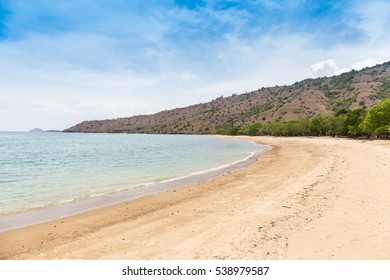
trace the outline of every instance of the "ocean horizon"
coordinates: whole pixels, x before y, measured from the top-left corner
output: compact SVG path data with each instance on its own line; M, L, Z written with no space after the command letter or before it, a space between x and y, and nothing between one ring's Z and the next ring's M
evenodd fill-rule
M220 173L225 169L246 161L268 147L255 144L253 142L234 139L205 137L200 135L160 135L138 134L100 134L64 133L0 132L0 216L7 216L23 212L60 205L135 189L158 183L164 182L166 188L175 185L174 181L185 178L190 183L191 178L215 172Z

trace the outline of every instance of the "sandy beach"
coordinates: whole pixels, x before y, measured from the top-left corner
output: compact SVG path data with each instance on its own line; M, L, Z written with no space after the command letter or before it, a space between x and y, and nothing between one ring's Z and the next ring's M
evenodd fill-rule
M390 141L371 141L329 138L299 138L243 137L262 144L271 145L273 149L262 154L259 160L250 166L186 187L130 201L53 221L0 233L0 259L277 259L390 259Z

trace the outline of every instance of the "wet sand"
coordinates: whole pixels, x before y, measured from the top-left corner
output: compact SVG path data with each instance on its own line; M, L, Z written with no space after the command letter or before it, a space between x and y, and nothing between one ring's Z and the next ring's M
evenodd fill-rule
M390 141L371 141L325 138L287 138L255 137L250 139L262 144L271 145L273 149L263 154L257 162L247 167L182 188L144 197L53 221L0 233L0 259L7 259L390 259Z

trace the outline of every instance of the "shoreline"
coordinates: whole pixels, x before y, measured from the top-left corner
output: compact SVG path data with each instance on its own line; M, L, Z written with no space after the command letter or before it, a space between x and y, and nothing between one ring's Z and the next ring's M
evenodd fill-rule
M390 141L367 141L325 138L239 137L272 146L272 150L262 154L261 159L244 168L178 189L144 197L115 205L44 223L0 233L0 259L303 259L390 259L390 191L387 187L390 177Z
M144 196L155 195L165 191L174 190L207 180L245 167L257 161L261 154L272 148L270 146L254 144L259 146L259 150L250 154L246 158L224 165L212 169L204 170L158 182L147 183L133 188L119 190L117 191L95 195L80 199L75 199L71 201L54 205L50 205L15 213L0 215L0 233L33 225L51 221L106 207L112 206L124 202L131 201Z

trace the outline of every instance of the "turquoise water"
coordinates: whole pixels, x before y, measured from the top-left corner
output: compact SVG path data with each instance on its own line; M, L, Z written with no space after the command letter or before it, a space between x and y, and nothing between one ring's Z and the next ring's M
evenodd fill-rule
M0 214L26 211L34 208L48 206L136 187L152 183L176 178L202 172L228 165L248 157L255 152L265 148L246 141L198 136L180 135L107 134L29 133L14 133L0 132Z

